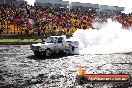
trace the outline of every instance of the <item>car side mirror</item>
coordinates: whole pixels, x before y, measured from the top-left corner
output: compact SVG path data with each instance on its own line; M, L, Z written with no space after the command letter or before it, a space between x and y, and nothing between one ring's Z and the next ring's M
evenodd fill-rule
M44 38L43 40L42 38L42 42L45 42Z

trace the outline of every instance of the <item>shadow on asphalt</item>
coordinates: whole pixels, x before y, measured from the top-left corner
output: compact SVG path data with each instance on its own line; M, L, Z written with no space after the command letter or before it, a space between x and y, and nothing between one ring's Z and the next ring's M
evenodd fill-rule
M44 56L42 55L43 56L38 56L32 55L27 57L27 58L36 60L40 60L53 59L57 59L66 57L71 56L75 56L73 55L61 54L54 54L49 57Z

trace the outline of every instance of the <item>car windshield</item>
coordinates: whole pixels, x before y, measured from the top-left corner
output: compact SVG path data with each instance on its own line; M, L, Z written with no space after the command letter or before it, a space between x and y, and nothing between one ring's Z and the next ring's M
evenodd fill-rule
M53 37L49 37L44 41L47 43L54 43L54 38Z

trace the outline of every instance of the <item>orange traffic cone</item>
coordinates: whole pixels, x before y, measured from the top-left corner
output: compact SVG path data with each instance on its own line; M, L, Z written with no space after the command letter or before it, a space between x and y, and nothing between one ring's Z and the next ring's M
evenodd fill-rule
M77 66L77 75L82 76L84 76L86 74L86 70L81 67L81 64L78 68Z

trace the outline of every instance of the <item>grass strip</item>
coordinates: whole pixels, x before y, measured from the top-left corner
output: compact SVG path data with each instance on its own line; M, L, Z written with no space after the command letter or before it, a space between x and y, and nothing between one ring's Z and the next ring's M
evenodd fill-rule
M7 43L5 42L9 43L7 42L13 42L11 43L15 42L13 43L22 42L42 42L42 40L40 39L0 39L0 43L1 42Z

